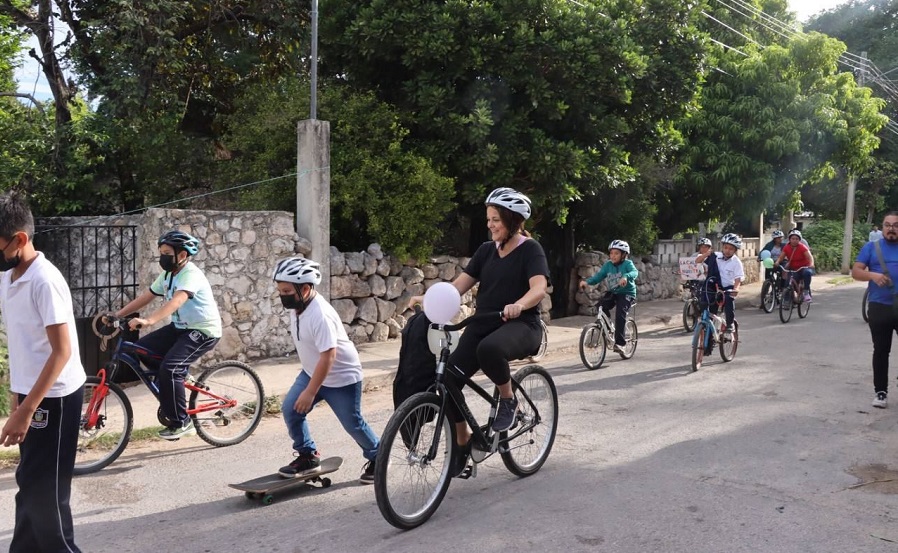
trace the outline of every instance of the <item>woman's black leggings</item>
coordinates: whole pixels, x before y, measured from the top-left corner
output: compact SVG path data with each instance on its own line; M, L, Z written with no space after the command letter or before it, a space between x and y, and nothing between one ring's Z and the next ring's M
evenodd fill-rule
M515 319L505 323L498 317L493 321L475 321L466 327L455 350L449 358L449 363L462 371L466 376L471 377L480 369L496 386L508 383L510 379L509 360L522 359L535 353L541 343L542 329L538 319L531 317ZM454 408L450 407L451 411L450 415L456 423L465 420ZM460 388L464 383L456 381Z

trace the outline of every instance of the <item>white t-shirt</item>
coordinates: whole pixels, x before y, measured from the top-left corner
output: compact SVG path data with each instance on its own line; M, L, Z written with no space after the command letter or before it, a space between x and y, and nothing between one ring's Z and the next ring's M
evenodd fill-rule
M67 325L71 355L58 378L45 397L64 397L74 392L86 382L86 376L81 361L70 290L62 273L38 251L38 256L18 280L11 282L12 270L0 273L0 307L7 333L10 371L10 388L12 392L26 395L31 391L51 354L52 350L46 331L47 327L63 323Z
M336 358L322 385L328 387L342 387L362 381L362 369L357 349L349 339L338 314L328 302L317 294L298 318L294 309L289 310L291 333L303 370L311 376L314 372L322 353L336 347Z
M734 255L727 260L724 257L722 252L715 252L717 259L717 264L721 278L720 286L725 287L734 286L736 278L743 280L745 277L743 265L740 258Z

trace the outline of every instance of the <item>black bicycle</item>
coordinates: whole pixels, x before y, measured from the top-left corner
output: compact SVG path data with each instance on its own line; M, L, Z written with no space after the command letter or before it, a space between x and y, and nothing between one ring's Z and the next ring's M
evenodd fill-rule
M767 313L772 313L776 306L781 304L782 298L782 293L785 286L781 267L776 267L770 271L770 276L766 278L762 286L761 295L761 308Z
M685 293L682 320L685 332L692 332L701 314L702 310L700 306L699 294L704 281L692 280L688 280L683 285Z
M425 523L438 508L448 489L455 455L462 454L456 445L456 425L448 416L448 406L453 405L472 429L471 458L460 478L476 477L477 465L498 452L509 472L524 477L534 474L543 466L551 451L557 430L558 408L557 391L553 380L545 369L537 365L524 366L512 376L512 386L518 401L518 411L514 426L508 431L494 432L491 428L496 413L499 396L497 389L491 395L448 362L452 338L450 332L462 329L476 317L494 317L502 314L472 316L456 325L431 325L444 334L435 380L429 391L416 394L404 401L391 416L382 435L375 467L375 493L377 505L385 519L395 527L407 530ZM487 423L483 426L475 419L457 382L462 382L485 401L490 407Z

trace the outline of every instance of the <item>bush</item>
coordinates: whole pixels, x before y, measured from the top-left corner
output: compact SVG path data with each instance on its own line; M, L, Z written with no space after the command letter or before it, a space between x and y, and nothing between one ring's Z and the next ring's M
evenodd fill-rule
M803 235L810 245L816 265L817 271L837 271L841 269L844 226L844 221L828 220L820 220L809 226ZM868 234L861 225L855 224L853 228L853 234L850 259L852 263L861 247L867 242Z

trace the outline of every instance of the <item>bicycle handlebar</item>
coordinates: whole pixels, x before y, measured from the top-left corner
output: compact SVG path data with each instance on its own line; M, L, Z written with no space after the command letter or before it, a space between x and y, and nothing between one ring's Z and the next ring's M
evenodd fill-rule
M475 313L474 315L470 316L454 325L446 325L435 323L430 324L432 329L451 332L463 329L469 324L477 320L483 320L496 317L502 317L504 312L497 312Z

